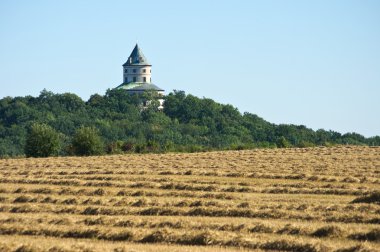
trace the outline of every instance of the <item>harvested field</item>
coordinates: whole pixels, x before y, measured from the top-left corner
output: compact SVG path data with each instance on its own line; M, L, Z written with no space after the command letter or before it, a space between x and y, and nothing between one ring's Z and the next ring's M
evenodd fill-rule
M290 251L378 251L380 247L380 148L346 146L347 147L289 149L265 149L183 154L165 154L119 155L95 157L67 157L36 159L0 159L0 251L236 251L255 250Z

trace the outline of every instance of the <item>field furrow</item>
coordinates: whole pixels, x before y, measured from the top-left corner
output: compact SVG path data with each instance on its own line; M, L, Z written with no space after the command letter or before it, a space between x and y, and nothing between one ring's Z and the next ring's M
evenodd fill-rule
M157 246L156 251L176 250L181 251L275 250L282 251L377 251L380 245L380 148L346 147L293 149L267 149L186 154L163 154L123 155L95 157L71 157L36 159L0 159L0 237L10 237L0 240L0 251L35 251L120 251L133 247L151 251Z

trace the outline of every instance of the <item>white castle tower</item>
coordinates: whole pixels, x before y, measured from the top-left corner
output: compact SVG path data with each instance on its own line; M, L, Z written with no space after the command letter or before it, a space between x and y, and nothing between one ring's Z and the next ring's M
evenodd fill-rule
M164 90L158 87L152 83L151 74L151 69L152 65L148 63L146 58L137 44L136 44L126 63L123 64L123 83L116 88L119 89L123 89L130 93L141 93L149 90L153 90L162 95L164 94Z

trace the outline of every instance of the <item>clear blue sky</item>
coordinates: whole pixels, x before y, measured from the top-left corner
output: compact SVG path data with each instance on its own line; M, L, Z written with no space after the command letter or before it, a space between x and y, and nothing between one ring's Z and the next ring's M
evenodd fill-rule
M137 40L152 66L152 81L169 92L174 89L182 90L200 97L206 97L238 107L241 112L247 111L258 115L271 122L301 124L314 129L324 128L342 132L357 132L366 136L380 135L380 1L359 0L273 1L269 0L225 1L152 1L38 1L1 0L0 5L0 97L13 96L37 95L45 88L56 93L74 92L86 100L94 93L104 94L107 89L115 87L122 82L122 64L126 61Z

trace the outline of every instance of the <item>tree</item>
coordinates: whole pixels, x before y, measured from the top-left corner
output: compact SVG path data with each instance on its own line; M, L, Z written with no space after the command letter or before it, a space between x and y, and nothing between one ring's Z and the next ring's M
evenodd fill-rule
M100 137L97 129L93 127L87 127L81 126L75 133L73 138L71 147L74 154L82 156L99 155L103 153L103 143L101 138Z
M276 142L277 147L280 148L287 148L291 147L291 145L287 139L284 137L282 136L278 138Z
M380 146L380 136L367 138L356 133L348 133L343 135L337 132L322 130L315 131L302 125L282 124L278 125L270 123L254 114L247 113L241 114L239 110L230 105L224 105L207 98L199 98L181 91L175 91L163 97L155 92L146 92L132 95L121 89L108 89L105 95L92 95L86 103L80 97L71 93L55 94L44 89L38 97L27 96L23 97L8 97L0 98L0 157L26 155L26 137L32 138L31 124L36 123L48 125L59 133L59 142L61 146L58 155L94 155L107 151L102 145L102 140L108 148L108 152L126 151L131 152L141 151L145 152L154 151L192 151L197 150L266 147L306 147L316 145L332 146L336 144L375 145ZM29 140L27 156L42 156L57 155L56 149L51 152L40 152L36 150L37 141ZM75 133L82 124L94 128L86 141L84 136L73 145ZM157 99L165 99L163 110L158 110ZM119 141L127 144L125 148L120 146ZM40 133L40 137L49 137L44 133ZM80 139L78 133L75 139Z
M48 125L39 123L33 123L27 136L25 148L25 153L27 157L43 157L54 156L58 155L60 148L60 140L59 135L53 128Z

